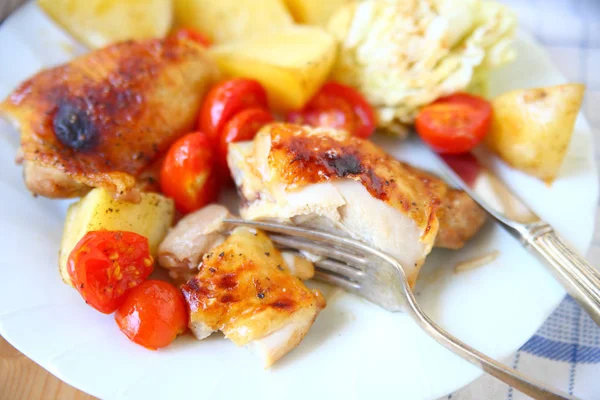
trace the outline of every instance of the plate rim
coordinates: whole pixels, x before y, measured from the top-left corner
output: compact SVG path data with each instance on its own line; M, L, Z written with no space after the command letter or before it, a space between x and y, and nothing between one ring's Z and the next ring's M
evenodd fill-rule
M39 358L36 355L32 356L14 344L19 340L13 340L13 336L4 329L3 316L0 314L0 335L10 344L34 362L65 383L82 391L97 397L102 397L102 393L95 393L82 388L75 378L71 379L68 375L65 374L51 362L46 366L41 365ZM547 50L540 41L520 26L516 41L522 39L531 42L542 51L543 51L562 78L567 81L566 77L549 56ZM598 180L599 175L597 162L594 156L594 146L590 146L587 150L587 156L590 161L595 179L594 191L593 195L596 205L598 202L600 185L599 187ZM531 338L544 322L549 317L564 298L566 293L563 288L563 297L551 306L546 307L546 312L541 323L528 339L512 352L516 351L527 341ZM586 134L592 144L596 141L593 131L582 108L579 117L581 118ZM21 11L26 7L30 6L35 3L32 1L26 3L13 12L2 24L6 24L17 13ZM468 385L485 373L479 370L474 378L451 391L450 393L454 392ZM590 247L593 240L594 230L586 242L585 251L589 252ZM596 219L595 213L592 218Z

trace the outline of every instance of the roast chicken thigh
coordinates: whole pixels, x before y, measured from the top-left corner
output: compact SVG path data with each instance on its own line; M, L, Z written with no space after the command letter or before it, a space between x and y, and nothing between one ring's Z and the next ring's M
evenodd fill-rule
M42 71L24 82L0 104L0 113L13 122L21 131L21 148L17 160L23 163L26 186L35 194L53 198L80 197L93 187L104 187L115 197L137 202L140 190L154 183L155 177L152 171L160 157L175 139L192 130L203 95L217 76L218 70L201 46L191 41L171 38L121 42L90 53L61 66Z

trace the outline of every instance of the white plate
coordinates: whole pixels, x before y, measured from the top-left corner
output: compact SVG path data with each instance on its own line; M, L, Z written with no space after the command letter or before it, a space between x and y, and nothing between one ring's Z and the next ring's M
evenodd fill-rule
M57 269L57 257L66 203L30 196L22 182L20 169L13 162L19 138L4 122L0 127L0 191L2 195L0 243L0 333L18 349L65 382L101 398L181 398L192 395L205 398L288 399L325 398L365 399L378 398L433 399L457 389L479 376L482 372L435 344L403 314L392 314L336 289L327 290L328 304L301 345L270 370L263 370L252 354L217 335L199 343L185 336L166 349L152 353L132 343L120 333L112 317L100 314L84 304L77 292L62 284ZM435 250L429 258L417 288L421 302L432 318L465 342L499 360L516 350L531 336L564 296L564 291L534 258L527 254L513 238L491 222L465 249L457 252ZM596 170L592 155L591 131L581 117L561 176L552 188L500 165L499 170L509 184L580 251L585 253L592 237L598 189ZM80 49L31 3L0 25L0 97L4 97L17 83L43 67L66 61ZM518 61L495 74L492 89L496 93L514 88L546 85L565 82L539 45L522 33L517 43ZM398 157L424 166L431 160L409 144L386 138L377 139ZM454 263L497 249L502 255L489 266L459 274L451 273Z

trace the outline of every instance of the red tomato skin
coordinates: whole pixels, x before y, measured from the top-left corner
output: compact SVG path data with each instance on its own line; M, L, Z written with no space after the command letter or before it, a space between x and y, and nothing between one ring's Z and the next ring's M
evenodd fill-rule
M492 109L490 103L484 99L465 93L458 93L453 95L440 98L420 111L415 121L415 128L420 137L437 152L445 154L458 154L470 151L481 142L489 130L491 123Z
M452 94L438 98L434 103L458 103L465 104L469 105L473 107L487 107L491 108L491 104L485 99L479 96L478 96L463 92L458 92L453 94Z
M208 48L212 45L212 41L205 35L199 31L193 28L181 28L172 34L178 40L184 39L193 41L202 45L203 46Z
M220 189L220 184L216 167L215 147L213 141L205 134L201 132L195 132L186 135L176 141L168 151L161 169L160 180L161 189L165 195L174 199L176 207L181 213L189 213L215 201L218 197Z
M290 112L287 116L288 122L317 126L328 127L338 129L344 129L354 136L360 137L366 139L372 135L376 126L376 121L375 114L372 107L357 90L349 86L344 85L334 81L329 81L323 85L317 93L307 104L302 110Z
M463 153L461 154L442 154L441 157L468 186L472 187L481 171L481 166L476 158L470 153Z
M257 107L267 109L267 95L265 90L261 84L255 80L243 78L236 78L221 82L212 87L206 96L200 110L198 122L198 129L209 135L213 140L218 141L221 132L225 124L236 114L245 109Z
M347 103L351 106L357 119L355 130L352 135L365 139L369 137L374 133L376 126L376 121L375 114L372 107L362 95L354 88L334 81L330 81L323 86L322 90L325 94L345 99Z
M220 137L219 154L219 165L227 169L227 153L229 143L237 142L241 141L252 140L258 131L265 125L274 121L272 114L267 110L260 108L250 108L239 112L228 121L224 127Z
M126 291L138 285L146 279L153 270L153 260L150 254L148 240L147 238L132 232L100 230L87 232L70 253L67 263L68 272L73 284L88 304L103 313L109 314L115 311L122 302Z
M316 127L326 127L336 129L344 130L352 134L356 130L354 113L352 107L344 100L340 98L323 95L317 95L308 107L300 111L296 111L290 112L287 116L288 122Z
M171 284L163 281L153 280L148 280L128 292L124 301L115 314L115 320L121 331L132 341L152 350L165 347L171 343L176 337L187 329L188 317L186 304L181 291Z

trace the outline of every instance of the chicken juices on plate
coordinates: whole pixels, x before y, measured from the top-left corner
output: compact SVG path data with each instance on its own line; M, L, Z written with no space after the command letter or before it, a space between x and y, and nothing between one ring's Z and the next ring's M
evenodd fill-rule
M393 256L401 262L411 283L415 282L420 268L434 244L440 247L458 248L479 230L484 220L484 212L464 193L450 188L439 178L397 160L369 141L350 136L342 131L285 124L272 124L263 128L252 142L231 143L229 147L228 162L242 199L241 214L245 219L275 220L311 226L331 231L363 241ZM456 214L468 215L468 223L463 222Z
M239 346L246 345L261 357L267 368L299 344L310 328L318 314L325 306L325 300L319 291L306 288L300 279L291 274L283 257L264 233L244 228L236 228L227 239L204 256L200 265L198 274L181 288L190 310L189 328L200 341L219 329L229 339Z
M23 163L26 186L35 194L53 198L80 197L94 187L103 187L115 197L138 202L145 171L152 168L174 140L192 129L204 93L217 76L218 70L199 44L186 40L168 39L151 39L123 42L92 52L64 65L42 71L20 85L0 106L0 111L18 126L21 132L21 147L18 159Z

